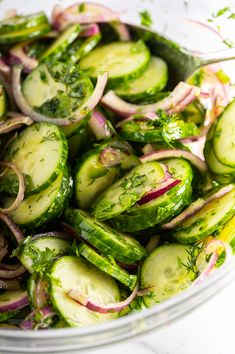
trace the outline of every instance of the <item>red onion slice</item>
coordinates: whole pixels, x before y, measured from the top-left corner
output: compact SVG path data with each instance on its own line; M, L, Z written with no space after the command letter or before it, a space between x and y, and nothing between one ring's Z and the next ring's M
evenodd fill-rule
M21 329L26 330L31 330L44 329L49 327L53 320L53 318L56 314L50 306L47 306L47 307L33 311L22 321L20 325Z
M162 150L159 150L143 156L139 159L144 163L150 161L159 160L167 158L176 158L178 157L183 158L189 161L193 165L204 175L207 171L207 167L206 163L197 156L187 151L176 149L166 149Z
M200 198L195 201L186 209L180 214L170 222L165 224L161 226L163 229L170 229L174 228L185 220L197 213L199 211L207 204L215 199L219 198L230 192L235 187L231 184L224 187L223 187L217 192L213 194L205 200L206 199Z
M193 283L192 286L194 286L200 283L206 278L215 270L215 266L219 256L218 250L222 249L220 247L224 248L225 253L225 257L226 257L224 262L223 265L229 261L233 258L233 252L231 247L228 243L218 239L214 239L208 243L207 244L203 252L205 252L205 255L208 255L212 253L212 254L208 263L206 267L200 274Z
M95 23L91 24L90 24L82 27L82 31L79 33L79 37L90 37L96 35L101 32L100 31L99 26Z
M4 264L0 264L0 278L3 279L13 279L17 278L21 275L25 273L26 271L25 266L24 268L21 264L17 269L6 269L9 267L5 267L5 265Z
M26 116L19 114L16 117L12 118L0 123L0 134L4 134L12 131L16 129L18 129L22 127L22 124L24 124L28 126L32 124L33 122L34 121L30 118Z
M158 187L146 193L138 202L139 205L142 205L152 201L153 200L164 194L177 185L182 181L178 179L174 180L175 179L168 179L161 183L160 183Z
M162 110L166 111L170 113L177 113L182 111L186 108L188 104L192 103L200 94L200 88L196 87L183 82L180 82L173 90L170 95L159 101L155 103L146 105L137 105L126 102L116 95L114 91L108 91L103 97L101 101L107 107L121 116L126 117L138 114L141 114L151 112L155 112L158 110Z
M116 312L119 312L129 305L136 296L138 291L139 285L137 284L135 288L129 297L123 301L117 303L111 304L100 304L98 303L94 300L90 299L77 290L73 289L69 290L67 294L68 296L80 304L92 311L104 314Z
M68 24L75 23L85 24L94 23L110 22L118 20L118 14L109 8L103 5L90 2L86 2L84 10L85 11L79 12L79 7L82 3L70 6L64 10L58 7L55 7L53 12L54 26L57 29L61 29L65 28Z
M58 125L63 126L69 125L77 123L87 116L88 113L94 109L99 102L103 94L108 78L108 73L106 72L100 73L98 76L96 85L94 90L92 94L84 104L78 110L74 112L74 117L68 118L54 118L48 117L34 111L32 107L28 104L23 95L22 92L20 79L21 75L22 67L18 66L13 67L12 81L12 85L13 95L15 99L17 105L23 113L31 118L35 121L45 121L54 124Z
M103 150L100 154L100 159L103 165L107 168L113 167L118 165L121 163L122 157L121 152L119 149L115 149L110 147L107 147L103 149Z
M159 118L159 117L156 113L152 112L150 112L143 114L133 115L119 122L116 126L116 128L118 128L127 122L137 120L154 120L152 121L160 119Z
M112 133L109 126L108 126L106 117L101 113L98 111L94 110L94 111L91 118L89 120L89 126L95 135L97 140L99 140L111 137L112 135Z
M24 199L25 185L24 178L22 174L16 165L10 162L2 161L0 161L0 165L8 167L12 169L17 176L19 181L19 187L17 196L13 203L7 208L0 208L0 212L3 213L9 213L15 210L20 204L23 200Z
M0 313L10 311L18 310L28 305L29 303L27 293L27 291L23 291L18 294L18 290L14 299L14 297L13 297L6 301L0 301Z
M0 218L8 227L14 236L18 244L19 243L24 239L24 236L22 232L19 228L9 216L2 213L0 213Z
M30 42L28 41L14 45L9 51L10 56L9 57L9 63L10 61L11 65L18 64L23 64L25 72L27 72L27 73L34 69L38 64L38 60L35 59L30 57L26 54L24 50L24 46Z

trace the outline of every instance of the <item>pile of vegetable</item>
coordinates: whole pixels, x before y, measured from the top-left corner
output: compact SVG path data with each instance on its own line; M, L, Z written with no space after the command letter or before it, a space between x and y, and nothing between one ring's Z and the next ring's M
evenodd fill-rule
M92 3L81 3L65 8L55 6L50 23L44 12L24 16L15 13L0 22L0 142L1 146L0 177L1 206L0 212L0 321L3 328L40 329L72 326L80 327L109 320L135 312L163 301L199 283L232 258L235 231L235 144L235 101L231 100L231 85L229 79L218 65L200 69L184 82L180 82L173 88L166 60L152 54L147 38L132 34L111 9Z

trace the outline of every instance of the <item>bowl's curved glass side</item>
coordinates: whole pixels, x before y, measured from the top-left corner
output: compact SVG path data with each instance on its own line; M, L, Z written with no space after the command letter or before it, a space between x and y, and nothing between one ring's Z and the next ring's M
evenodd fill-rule
M155 329L159 329L167 325L171 324L176 320L197 308L221 290L235 278L235 259L228 264L220 269L203 283L194 288L192 288L169 300L148 310L145 310L140 313L125 317L97 326L92 326L88 328L78 329L63 329L35 332L29 331L29 332L6 330L0 330L0 345L1 353L52 353L67 352L75 350L82 350L94 348L125 340L135 336L140 335Z

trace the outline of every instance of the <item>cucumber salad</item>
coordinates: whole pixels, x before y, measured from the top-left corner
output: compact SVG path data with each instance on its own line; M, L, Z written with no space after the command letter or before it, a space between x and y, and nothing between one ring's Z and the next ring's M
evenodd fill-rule
M184 82L175 83L167 61L151 50L151 36L133 30L119 20L117 13L103 5L87 2L66 7L55 6L49 19L43 11L27 15L14 13L0 22L0 192L1 196L0 215L0 327L26 330L86 326L125 316L160 303L187 289L197 286L232 258L235 239L235 105L230 79L219 64L210 65L197 70Z

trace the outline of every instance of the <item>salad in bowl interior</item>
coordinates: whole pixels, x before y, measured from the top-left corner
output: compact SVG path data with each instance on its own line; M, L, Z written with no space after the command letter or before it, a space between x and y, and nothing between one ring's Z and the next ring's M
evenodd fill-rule
M106 6L89 2L81 2L67 7L56 5L49 17L42 11L25 15L13 12L0 22L0 138L1 152L0 165L1 221L0 244L0 327L27 330L87 326L126 316L158 304L190 288L198 286L219 268L232 259L235 242L235 119L234 89L230 79L219 64L208 65L197 70L184 81L174 82L166 59L151 48L151 32L132 30L119 20L118 14ZM151 25L151 16L144 11L140 16L146 29Z

